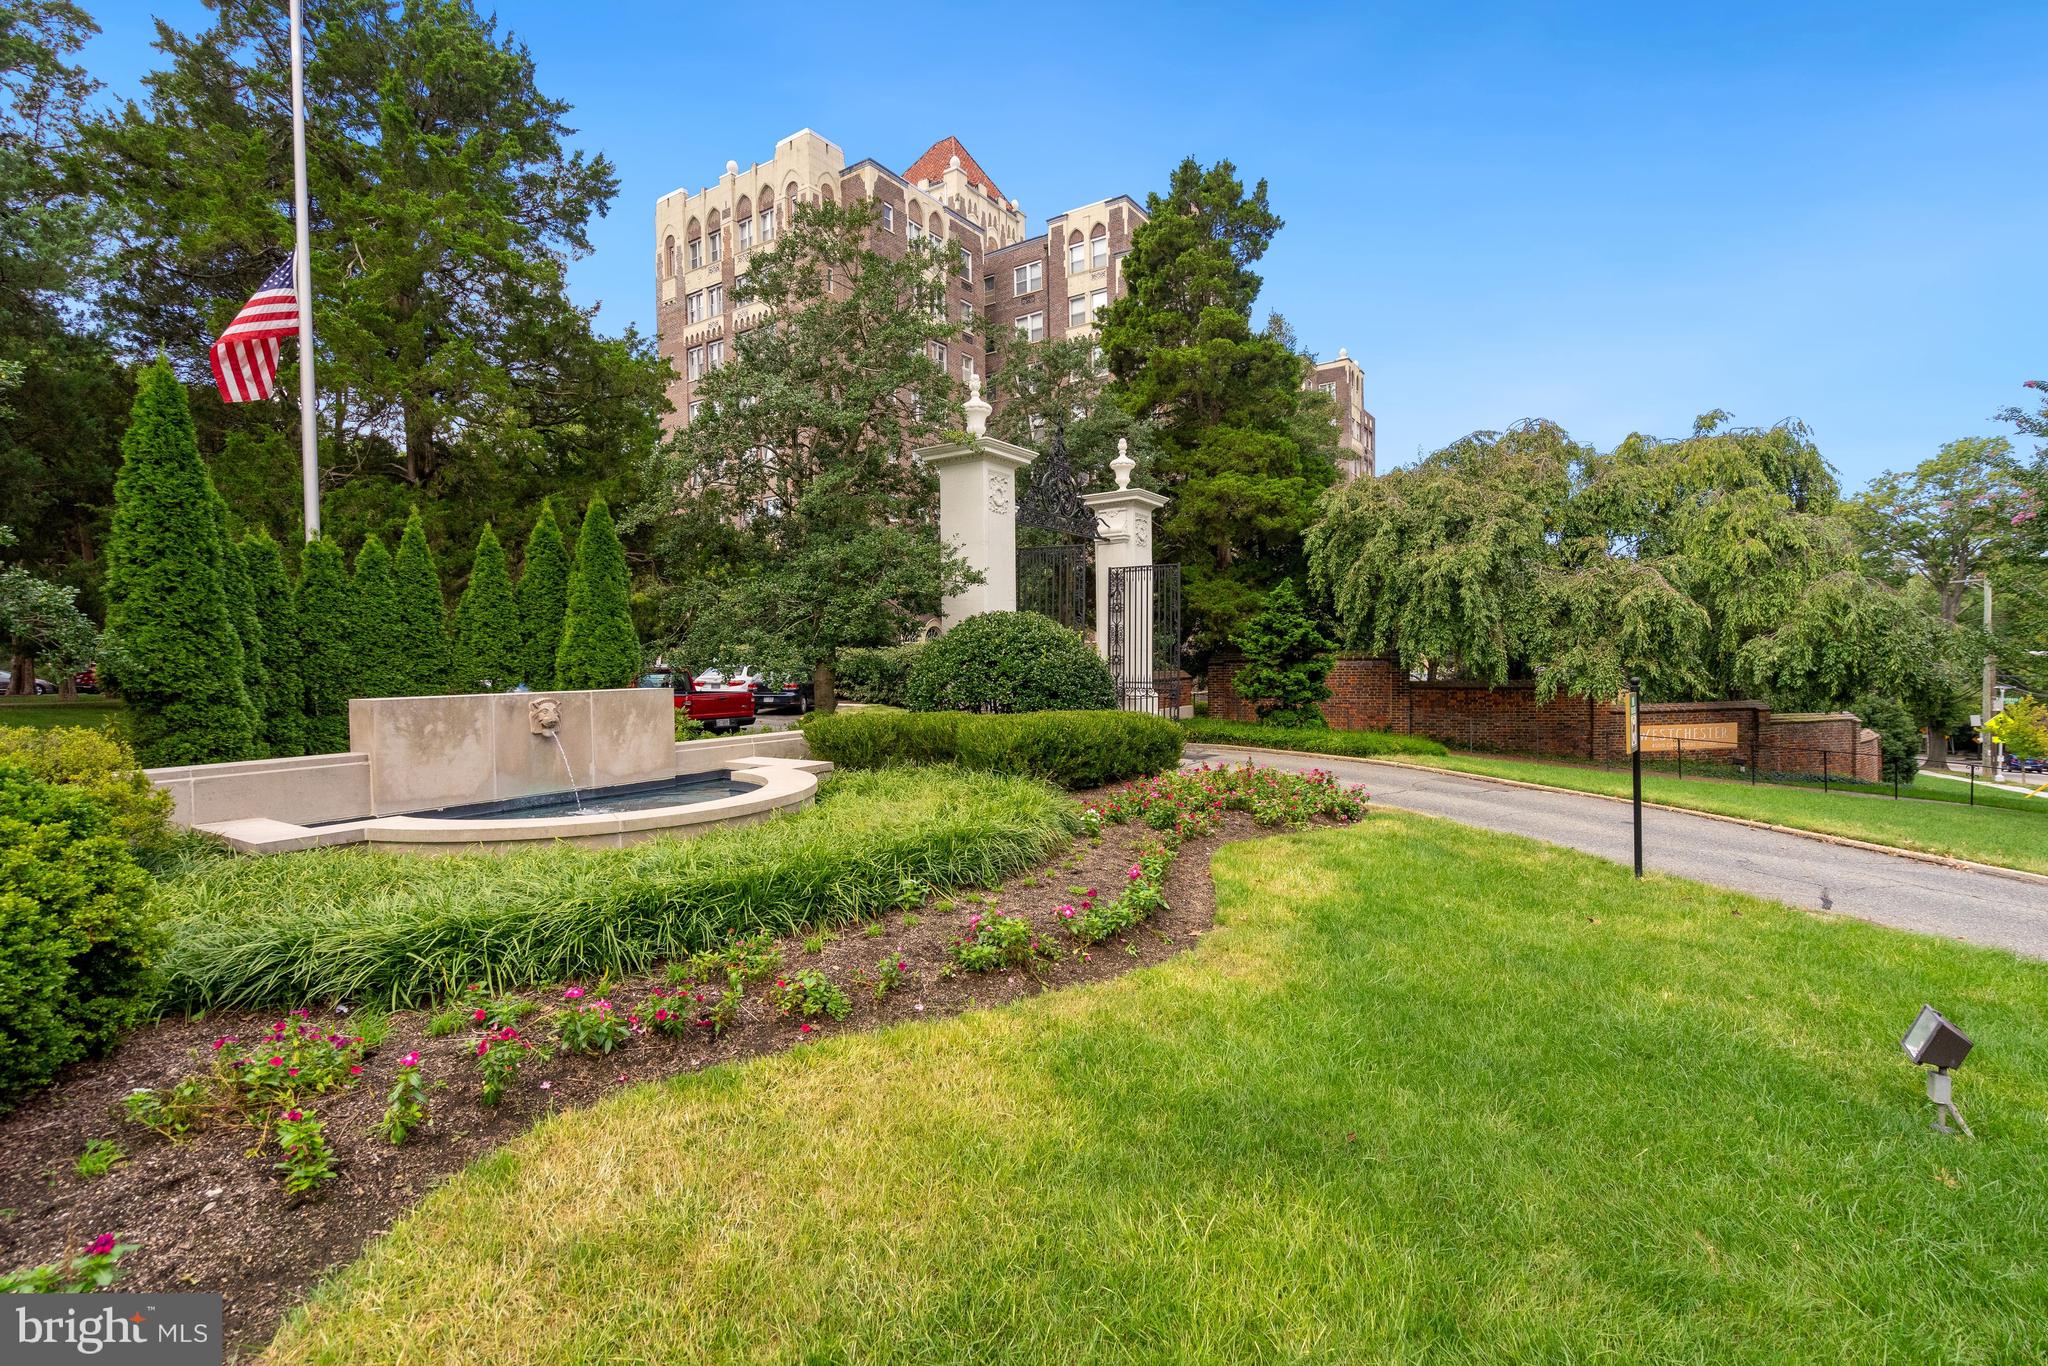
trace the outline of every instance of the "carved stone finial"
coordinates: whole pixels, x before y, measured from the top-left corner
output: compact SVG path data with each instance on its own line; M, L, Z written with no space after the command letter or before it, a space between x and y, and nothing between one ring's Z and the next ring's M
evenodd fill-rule
M981 436L986 434L988 417L992 411L992 406L982 399L980 378L978 374L970 374L967 378L971 396L964 405L967 432L971 436Z
M1121 490L1129 488L1131 475L1136 466L1136 461L1129 455L1127 438L1119 437L1117 444L1118 456L1110 463L1115 475L1117 488Z

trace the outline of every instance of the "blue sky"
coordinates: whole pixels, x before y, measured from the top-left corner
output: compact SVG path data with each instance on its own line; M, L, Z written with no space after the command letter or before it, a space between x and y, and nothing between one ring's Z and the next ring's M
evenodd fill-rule
M1265 295L1319 355L1346 346L1364 368L1384 469L1476 429L1543 415L1604 446L1634 429L1674 436L1715 406L1756 424L1800 416L1851 485L1926 457L1945 439L2001 430L1988 417L2048 370L2048 183L2038 160L2048 122L2048 5L1115 5L1051 7L876 7L503 0L495 11L533 50L544 90L574 103L580 143L613 158L623 186L572 283L611 328L653 325L651 210L659 194L715 180L728 156L747 165L804 125L899 170L937 137L957 134L1039 230L1046 214L1120 191L1142 199L1183 155L1232 159L1248 178L1264 177L1286 226L1263 265ZM189 30L205 20L198 0L86 0L105 30L86 58L114 94L134 93L152 60L152 14Z

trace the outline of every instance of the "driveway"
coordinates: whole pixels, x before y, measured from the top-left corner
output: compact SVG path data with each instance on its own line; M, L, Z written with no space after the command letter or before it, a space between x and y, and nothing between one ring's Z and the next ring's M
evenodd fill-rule
M1645 868L1901 929L1934 934L2048 961L2048 886L1659 809L1644 809ZM1191 744L1186 762L1255 760L1262 765L1299 770L1322 768L1365 787L1375 803L1570 847L1624 864L1632 863L1632 829L1628 805L1577 794L1512 787L1410 765Z

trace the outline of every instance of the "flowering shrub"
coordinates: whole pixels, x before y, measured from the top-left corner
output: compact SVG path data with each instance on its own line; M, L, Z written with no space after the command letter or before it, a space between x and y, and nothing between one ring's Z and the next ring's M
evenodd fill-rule
M902 958L891 959L886 957L878 961L875 979L874 993L877 1000L882 1000L892 991L902 986L908 979L909 969L907 960Z
M483 983L469 985L464 992L462 1013L469 1023L487 1030L494 1030L516 1025L523 1017L538 1008L536 1003L514 996L488 994Z
M500 1102L506 1089L515 1079L520 1068L529 1060L545 1060L545 1051L520 1035L516 1027L506 1026L487 1035L478 1041L474 1054L482 1079L481 1103L494 1106Z
M953 956L962 968L977 973L1024 966L1043 952L1037 932L1028 918L1018 914L994 913L970 917L967 925L972 937L954 941Z
M731 986L739 988L771 978L782 969L782 956L771 935L765 932L743 935L733 930L719 947L699 951L670 966L669 977L673 985L704 983L723 977Z
M850 999L845 991L816 971L807 970L785 978L778 978L767 994L768 1002L784 1015L807 1018L822 1015L837 1020L844 1020L850 1015L852 1007Z
M1248 763L1238 767L1205 765L1129 785L1109 795L1088 813L1117 825L1137 820L1177 841L1212 833L1223 811L1247 811L1261 827L1302 828L1318 816L1349 822L1363 817L1364 803L1360 791L1346 786L1324 769L1295 774Z
M554 1023L558 1038L564 1047L571 1050L595 1054L608 1054L631 1037L628 1021L619 1017L609 1000L601 999L590 1003L573 1005L555 1014Z
M428 1087L419 1064L419 1055L415 1050L399 1059L395 1078L387 1099L387 1106L377 1128L379 1135L394 1146L400 1146L418 1129L430 1123Z
M223 1036L213 1040L214 1075L223 1096L248 1113L259 1114L288 1106L287 1101L353 1084L364 1074L362 1037L325 1031L310 1021L310 1013L304 1009L293 1011L288 1019L276 1021L263 1035L247 1043L235 1036Z
M310 1112L290 1108L280 1114L275 1127L283 1158L273 1166L282 1174L284 1188L288 1195L301 1199L313 1196L323 1183L336 1177L334 1159L324 1137L324 1125Z
M1088 943L1096 943L1140 923L1165 907L1164 881L1173 859L1173 851L1162 843L1144 848L1125 874L1123 887L1114 895L1103 900L1091 888L1077 906L1062 906L1058 911L1073 935Z
M660 988L653 988L651 994L655 999L649 1023L656 1031L673 1036L706 1029L716 1038L736 1020L744 996L740 987L730 986L721 990L706 988L670 994Z
M114 1234L102 1234L80 1252L56 1263L22 1269L0 1275L0 1293L83 1293L104 1289L118 1279L118 1261L137 1248L138 1244L117 1242Z
M131 1121L173 1141L180 1139L219 1106L219 1099L214 1082L210 1078L187 1077L164 1089L137 1088L123 1098L123 1110Z

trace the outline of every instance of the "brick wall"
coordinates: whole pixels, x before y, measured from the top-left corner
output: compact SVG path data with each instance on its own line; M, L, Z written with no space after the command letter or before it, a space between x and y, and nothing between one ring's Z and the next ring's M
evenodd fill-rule
M1627 757L1624 712L1614 703L1562 696L1538 703L1532 682L1512 682L1494 687L1462 682L1413 681L1390 660L1349 654L1337 656L1328 681L1333 695L1322 709L1332 728L1424 735L1459 749L1508 752L1604 762ZM1762 773L1819 776L1824 773L1876 783L1881 773L1880 739L1850 714L1773 715L1761 701L1644 704L1645 723L1684 724L1734 723L1737 743L1729 750L1699 750L1700 757L1754 763ZM1208 674L1208 715L1246 723L1257 719L1253 702L1238 695L1233 683L1243 660L1230 654L1213 659Z

